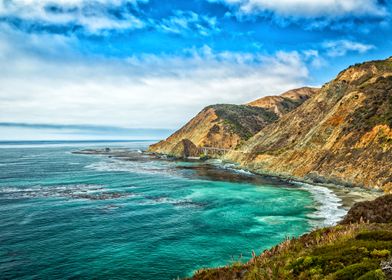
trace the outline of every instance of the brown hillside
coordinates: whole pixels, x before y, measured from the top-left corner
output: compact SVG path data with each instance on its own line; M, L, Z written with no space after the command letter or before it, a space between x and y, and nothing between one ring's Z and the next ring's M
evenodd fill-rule
M278 96L269 96L258 99L247 104L247 105L271 109L275 113L280 117L286 113L290 112L301 104L313 95L318 92L319 88L302 87L304 88L300 88L288 91Z
M312 180L318 182L328 182L354 186L381 188L388 191L392 188L392 58L386 60L369 62L353 66L342 72L332 81L324 85L317 95L312 96L308 101L295 110L284 115L276 122L264 128L241 147L241 152L231 153L226 157L260 173L273 174Z
M267 97L259 99L246 105L241 105L219 104L206 107L183 127L165 140L150 146L148 151L180 157L186 156L181 152L185 148L180 146L184 144L183 139L188 140L187 144L192 143L198 147L213 147L227 149L235 149L267 125L275 121L284 114L294 109L307 100L309 96L317 91L316 89L306 88L302 88L284 93L284 97L279 96L273 97ZM197 152L193 152L190 156L197 156Z

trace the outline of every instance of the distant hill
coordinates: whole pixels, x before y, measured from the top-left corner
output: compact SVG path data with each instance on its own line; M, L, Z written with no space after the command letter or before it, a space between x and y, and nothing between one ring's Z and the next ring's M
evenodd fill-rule
M280 96L274 96L264 97L244 105L219 104L206 107L183 127L165 140L151 146L150 151L179 157L188 156L199 156L199 147L212 147L226 149L235 149L267 125L276 121L283 115L299 106L313 94L317 92L317 89L311 88L301 88L286 92Z

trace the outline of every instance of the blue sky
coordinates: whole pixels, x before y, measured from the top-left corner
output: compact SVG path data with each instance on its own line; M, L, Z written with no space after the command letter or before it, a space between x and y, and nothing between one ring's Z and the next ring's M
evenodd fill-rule
M387 58L392 55L392 4L385 0L321 0L317 1L295 0L160 0L0 0L0 63L2 71L0 78L0 124L1 134L12 138L12 132L3 133L13 123L29 124L42 129L41 124L103 126L130 128L176 129L207 105L217 103L244 103L263 96L277 94L289 89L306 85L319 86L331 79L348 65L367 60ZM30 133L29 138L38 137Z

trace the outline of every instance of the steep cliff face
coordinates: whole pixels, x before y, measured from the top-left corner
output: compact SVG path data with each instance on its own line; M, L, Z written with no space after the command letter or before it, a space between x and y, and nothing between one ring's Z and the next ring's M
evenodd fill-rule
M224 149L235 149L267 125L275 121L281 116L297 107L310 97L309 96L318 90L307 87L287 92L280 96L262 98L246 105L237 105L221 104L209 106L205 108L178 131L165 140L150 146L149 151L170 155L178 157L183 157L184 143L182 140L186 139L197 147L212 147ZM194 151L191 156L196 156Z
M321 182L328 182L354 186L381 188L387 191L392 190L392 58L386 60L369 62L353 66L342 72L332 81L324 85L317 95L313 95L306 103L294 110L284 115L276 122L266 127L244 144L239 151L230 153L227 158L261 173L289 176Z

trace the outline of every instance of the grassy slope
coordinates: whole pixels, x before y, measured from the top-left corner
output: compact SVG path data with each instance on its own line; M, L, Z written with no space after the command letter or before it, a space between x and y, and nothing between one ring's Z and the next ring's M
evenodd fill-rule
M317 230L296 239L288 240L254 258L247 263L234 263L222 268L201 270L194 275L192 279L318 279L387 279L380 267L380 262L388 259L392 250L392 224L375 224L359 223L361 224L343 225Z
M248 139L255 134L264 126L278 119L278 116L274 113L266 109L257 107L253 107L244 105L220 104L215 104L206 108L213 108L218 116L218 119L222 120L224 124L228 126L243 139L247 140Z
M221 268L200 270L192 278L196 280L217 279L362 279L392 279L392 274L387 278L381 270L381 262L387 260L391 257L392 247L392 195L384 195L372 201L358 202L350 209L340 225L316 230L297 239L287 240L258 256L254 256L248 263L237 262Z

